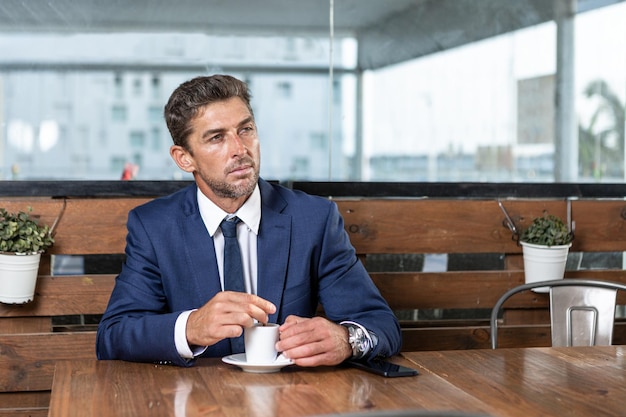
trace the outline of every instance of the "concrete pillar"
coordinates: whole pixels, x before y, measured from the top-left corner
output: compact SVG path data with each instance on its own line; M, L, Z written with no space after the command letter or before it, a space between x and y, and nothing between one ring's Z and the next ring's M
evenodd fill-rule
M555 182L576 182L578 178L578 128L575 107L575 77L574 60L575 30L574 25L576 13L576 0L554 0L554 17L557 27L557 59L555 105Z

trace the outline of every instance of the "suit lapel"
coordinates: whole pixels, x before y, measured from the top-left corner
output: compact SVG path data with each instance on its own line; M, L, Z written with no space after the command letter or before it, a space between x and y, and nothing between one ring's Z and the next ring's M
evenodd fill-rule
M192 272L190 279L193 279L197 297L198 307L204 304L218 292L221 291L221 286L217 264L213 240L208 233L199 212L196 194L198 188L190 186L191 190L187 195L183 203L183 215L180 220L181 230L183 237L179 242L184 242L186 249L186 257L185 261Z
M262 212L258 238L258 245L257 250L258 260L257 295L270 301L280 308L286 280L290 246L291 232L291 216L280 213L286 205L285 201L272 189L270 185L261 180L260 185L262 201ZM270 321L275 322L278 312L270 316Z

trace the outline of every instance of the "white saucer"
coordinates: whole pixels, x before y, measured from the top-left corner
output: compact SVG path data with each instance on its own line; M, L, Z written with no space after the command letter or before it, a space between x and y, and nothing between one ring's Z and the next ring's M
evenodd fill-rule
M227 356L222 358L222 361L226 363L238 366L246 372L257 373L270 373L277 372L284 367L293 364L292 360L284 358L284 356L280 355L275 362L267 364L261 364L247 363L245 353L240 353Z

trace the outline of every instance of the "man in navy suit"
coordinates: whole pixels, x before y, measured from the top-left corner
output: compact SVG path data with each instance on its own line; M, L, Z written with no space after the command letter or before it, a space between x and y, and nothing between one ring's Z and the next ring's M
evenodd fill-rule
M255 322L280 324L280 338L276 349L300 366L336 365L350 358L387 357L400 352L401 336L397 320L356 256L335 203L259 179L260 147L247 84L229 76L196 77L180 85L173 93L165 107L165 119L174 142L169 153L180 169L193 175L196 183L169 196L156 199L131 211L127 221L126 259L99 327L96 346L98 358L165 363L190 367L198 356L218 357L236 353L230 342ZM245 292L224 291L224 239L220 223L234 214L241 220L237 225L237 240L241 249ZM319 303L323 306L324 316L316 316Z

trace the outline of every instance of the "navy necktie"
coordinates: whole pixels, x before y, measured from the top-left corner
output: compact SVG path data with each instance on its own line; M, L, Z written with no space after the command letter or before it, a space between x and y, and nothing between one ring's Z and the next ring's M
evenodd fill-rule
M233 291L246 292L244 282L242 263L240 249L237 239L237 225L241 220L237 217L223 220L220 227L224 236L224 267L223 271L224 277L224 290Z
M225 291L231 291L246 292L245 288L240 248L237 239L237 225L241 220L237 217L223 220L220 226L224 237L224 254L223 277ZM230 339L231 349L232 353L241 353L245 350L244 346L243 335L239 337Z

